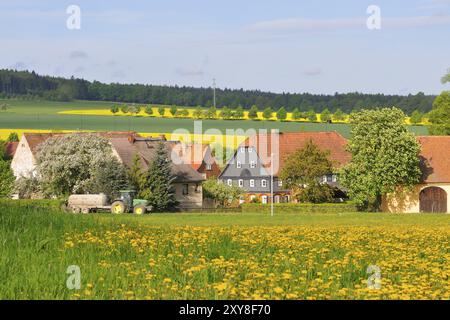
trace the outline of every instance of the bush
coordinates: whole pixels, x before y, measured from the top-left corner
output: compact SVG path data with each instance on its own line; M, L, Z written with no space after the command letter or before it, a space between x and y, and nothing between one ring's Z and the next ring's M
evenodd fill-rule
M351 202L347 202L343 203L329 203L321 204L299 203L274 203L274 211L278 213L335 213L354 212L358 211L356 205ZM251 212L266 213L270 213L271 208L270 204L263 204L247 203L242 205L242 212Z

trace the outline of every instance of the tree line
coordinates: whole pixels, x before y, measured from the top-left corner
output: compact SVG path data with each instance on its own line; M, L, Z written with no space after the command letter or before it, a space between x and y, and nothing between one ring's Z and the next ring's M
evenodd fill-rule
M213 105L213 93L211 88L198 88L182 86L169 86L134 84L104 83L96 81L91 82L83 79L46 76L39 75L34 72L2 69L0 73L0 98L17 97L63 101L69 101L74 99L149 104L210 107ZM350 113L357 110L393 106L397 107L409 115L416 110L423 113L430 111L435 96L427 95L421 92L414 95L410 94L406 96L395 95L352 93L336 93L332 95L321 95L306 93L274 93L255 90L231 89L216 89L217 107L235 109L240 107L248 111L253 105L262 110L269 108L277 110L283 107L286 111L291 112L297 109L301 112L312 110L319 113L327 109L334 113L339 109L343 112Z

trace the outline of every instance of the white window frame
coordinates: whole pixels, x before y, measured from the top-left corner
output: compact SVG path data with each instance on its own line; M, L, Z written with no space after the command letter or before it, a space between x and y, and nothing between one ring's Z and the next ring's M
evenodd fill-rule
M236 161L236 168L240 169L241 167L242 169L242 165L241 161Z
M266 188L267 186L267 180L263 179L261 181L261 187Z
M232 186L232 179L227 179L227 184L228 186Z
M249 183L251 188L255 187L255 180L254 179L250 179L250 182Z
M240 150L241 153L245 153L245 147L241 147Z
M251 153L253 152L253 148L252 147L248 147L248 152Z
M265 195L261 197L261 203L263 204L267 204L268 202L268 196Z
M244 186L244 182L243 179L239 179L238 181L238 185L239 187L243 187Z
M337 175L333 174L332 177L332 182L337 182Z
M282 187L283 185L282 180L278 180L278 187Z
M256 161L252 160L251 162L250 160L250 167L252 168L256 168Z
M207 171L211 171L212 169L212 165L209 163L206 164L206 169Z

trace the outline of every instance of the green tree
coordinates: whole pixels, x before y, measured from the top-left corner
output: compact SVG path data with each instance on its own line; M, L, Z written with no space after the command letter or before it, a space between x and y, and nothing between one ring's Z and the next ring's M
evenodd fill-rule
M257 106L256 105L252 105L252 106L249 111L248 114L249 119L256 120L254 119L258 119L258 111L259 111Z
M307 113L307 119L311 122L316 122L317 120L317 115L315 111L311 109Z
M422 122L423 118L423 113L422 113L418 110L416 110L411 114L410 121L413 124L418 124Z
M242 106L238 106L234 112L233 113L233 118L236 119L243 119L244 117L244 108L243 110Z
M149 105L150 106L146 106L145 109L145 113L150 116L153 116L153 107Z
M201 107L199 106L194 110L193 115L193 117L196 119L201 119L203 116L203 111Z
M265 109L264 109L263 113L263 117L266 121L267 120L271 119L273 115L273 111L272 108L268 107Z
M336 121L344 121L346 117L345 113L339 108L335 111L335 112L333 116L333 119Z
M299 110L298 108L295 108L292 113L292 119L295 120L300 120L302 118L302 114Z
M450 83L450 67L447 72L447 74L442 77L441 81L443 84L448 83Z
M286 120L287 116L286 108L282 107L280 108L279 109L276 114L278 120L282 121Z
M7 140L5 141L8 142L17 142L19 141L19 137L17 133L18 132L11 132L8 136Z
M141 107L136 105L133 105L129 107L129 112L135 116L137 116L141 111Z
M229 186L221 182L214 178L211 178L202 184L203 190L203 194L204 198L210 199L215 201L216 205L220 207L226 207L231 205L236 202L240 198L244 191L244 190L236 186Z
M159 107L158 108L158 113L162 118L165 114L165 107L161 106Z
M170 113L173 117L176 116L178 109L174 104L172 107L171 105L169 112L170 110Z
M224 106L221 111L220 113L220 117L223 119L230 119L232 116L232 112L228 107Z
M450 91L444 91L436 98L433 104L433 108L428 115L428 119L431 124L429 127L430 134L435 135L450 135Z
M113 105L110 109L111 113L115 115L115 114L119 112L120 109L119 108L117 105Z
M285 183L288 188L292 190L293 195L298 201L303 202L319 203L332 201L333 190L326 184L321 183L321 178L325 175L333 173L332 163L329 159L329 152L321 151L310 139L303 148L298 150L286 158L285 164L281 172L280 177Z
M341 174L341 182L348 190L350 196L360 206L369 210L380 210L382 195L394 192L398 188L411 188L419 182L421 174L419 166L419 158L420 146L414 135L408 131L407 127L404 123L405 114L399 109L395 108L383 108L385 109L365 110L354 113L350 116L351 134L348 149L352 155L350 163L343 168Z
M175 198L173 187L174 178L171 172L171 162L168 157L168 152L165 145L161 141L157 148L155 156L150 165L143 181L141 188L140 196L149 201L149 203L153 208L154 211L161 212L174 209L178 203Z
M332 120L330 111L327 108L323 110L321 114L321 122L328 122Z
M208 119L216 119L217 117L217 111L216 107L213 106L207 109L205 113L205 117Z
M134 190L139 194L141 193L144 180L145 176L141 169L142 167L140 158L138 154L135 154L133 158L132 164L130 168L127 170L127 178L130 188Z
M11 169L10 163L11 162L0 159L0 198L5 198L10 196L13 190L15 179L14 175Z
M125 104L120 107L122 108L120 108L122 113L127 114L130 110L129 106Z

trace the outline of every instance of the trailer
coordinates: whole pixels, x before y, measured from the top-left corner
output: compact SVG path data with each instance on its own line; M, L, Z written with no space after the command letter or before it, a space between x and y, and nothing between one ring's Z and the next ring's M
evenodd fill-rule
M133 213L139 215L141 215L152 211L152 207L148 205L148 201L143 199L136 199L136 192L132 190L121 190L119 198L113 200L111 204L108 204L108 199L106 195L102 194L76 194L69 196L67 208L73 213L82 213L86 214L91 212L108 211L114 214Z

